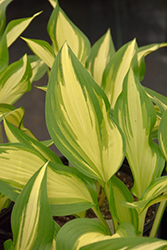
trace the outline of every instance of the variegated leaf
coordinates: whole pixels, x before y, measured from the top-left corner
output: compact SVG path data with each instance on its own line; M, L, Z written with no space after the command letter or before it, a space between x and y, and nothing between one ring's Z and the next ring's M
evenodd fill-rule
M36 81L37 81L42 78L47 71L48 69L48 67L43 61L39 59L40 58L34 55L29 55L28 58L29 58L32 70L32 76L30 80L31 82Z
M55 144L71 163L75 167L88 176L102 181L107 182L120 166L124 157L125 147L123 136L113 119L109 119L109 110L110 106L106 96L99 86L95 83L93 79L75 56L69 47L65 44L57 56L52 68L46 95L46 119L49 132Z
M47 173L47 186L49 202L51 205L53 215L67 215L77 213L98 205L96 191L96 187L94 181L85 176L84 176L75 169L59 164L50 161ZM29 147L24 146L20 144L5 144L0 146L0 170L1 174L0 179L0 191L15 202L18 195L32 176L42 165L46 163L46 159L40 154L35 150Z
M106 67L106 66L115 52L115 50L110 32L110 30L108 30L105 35L100 38L93 46L91 49L89 56L86 62L86 66L94 79L99 86L103 85L102 84L102 81L103 73Z
M56 7L57 1L58 0L48 0L54 9Z
M131 194L127 187L125 186L123 182L119 180L116 176L113 176L105 187L105 191L109 205L112 216L114 222L114 218L116 219L119 224L125 222L127 222L133 224L134 227L137 231L138 227L138 214L136 210L134 209L130 209L122 205L120 202L124 201L128 202L132 202L135 200L134 199Z
M117 231L116 232L116 233L111 236L107 231L105 227L98 221L93 219L83 218L81 219L77 219L70 222L63 226L58 233L57 237L56 246L58 249L69 250L73 249L74 250L78 250L82 247L89 244L96 242L106 241L107 240L116 238L132 236L134 237L136 236L135 231L132 225L128 223L123 223L119 226ZM105 248L100 248L103 249Z
M5 105L4 103L4 105L0 105L0 114L4 115L6 118L6 120L18 128L26 134L31 137L35 139L36 139L34 135L33 135L29 129L25 128L23 124L23 120L25 112L23 107L9 111L5 113L3 113L3 109ZM8 128L6 124L7 123L4 123L4 127L5 129L6 135L8 138L9 142L18 142L18 140L13 135ZM6 108L8 107L7 105ZM2 110L1 108L2 106Z
M0 10L1 14L0 21L0 36L1 38L4 31L6 23L6 9L10 2L12 2L12 0L4 0L0 2Z
M125 136L127 149L126 151L126 155L132 171L134 179L134 185L132 189L135 196L140 198L142 194L150 184L155 178L160 176L164 167L164 160L158 146L150 137L151 132L154 126L156 119L156 115L154 107L144 90L133 73L131 68L125 79L124 84L123 90L116 104L114 112L114 116L121 128Z
M159 44L154 44L143 46L138 49L137 60L138 58L138 65L140 73L139 74L139 81L141 82L143 80L145 73L145 57L151 53L159 49L159 48L166 47L167 45L167 43L163 43Z
M163 115L161 120L158 133L158 137L161 150L167 162L167 110L166 110Z
M31 75L31 68L30 63L26 54L23 57L23 59L13 63L3 70L0 74L0 102L3 103L12 104L18 100L23 94L31 89L30 79Z
M7 47L9 47L20 35L28 26L34 18L40 14L42 13L40 12L37 13L31 17L27 18L18 19L16 20L12 20L8 25L5 31L5 33L7 41Z
M40 142L34 137L30 131L24 128L22 123L23 119L19 120L20 122L20 126L18 126L18 123L14 123L17 121L15 119L13 123L13 124L17 126L13 126L11 123L11 119L12 121L14 120L10 118L12 117L9 115L4 120L4 125L5 131L9 141L12 142L19 142L26 146L27 146L35 150L41 154L45 159L53 161L58 163L62 163L60 159L52 150L45 146L44 145L44 144ZM13 117L12 118L17 119L12 112ZM19 127L21 129L15 128L17 127ZM20 111L22 110L18 109L16 111L20 110ZM18 114L19 116L19 113L16 113L16 115Z
M87 57L89 53L90 47L90 43L87 37L72 23L63 11L59 6L58 2L55 2L55 7L48 23L48 27L47 27L49 35L52 41L55 54L57 55L57 54L65 42L67 42L70 47L79 60L84 64Z
M122 90L123 82L126 75L128 71L132 64L133 59L137 49L136 41L134 38L134 40L126 44L119 49L114 55L111 59L106 68L104 72L102 86L107 96L111 106L111 108L114 108L117 99Z
M167 177L165 176L161 176L163 177L156 178L147 189L146 189L141 198L139 201L132 201L134 202L123 201L122 199L121 204L123 205L130 208L134 208L138 210L139 213L141 213L146 209L152 205L167 199L167 195L165 194L167 191Z
M99 250L103 249L108 250L113 249L111 250L119 250L117 249L124 250L165 250L167 247L167 242L164 240L159 239L155 238L145 237L126 237L122 238L118 238L112 239L105 241L97 242L80 248L80 250Z
M33 39L23 38L22 36L22 38L28 45L33 52L45 63L46 63L47 66L51 68L55 58L54 52L52 48L48 42L41 40Z
M151 100L153 102L158 106L161 113L162 115L163 113L167 108L167 97L160 94L156 92L151 89L144 87L145 90L147 94Z
M43 167L38 170L31 178L25 186L23 190L17 199L12 212L11 222L13 234L13 245L15 250L19 250L22 249L27 250L34 249L40 249L42 250L51 249L52 245L54 229L54 223L52 217L47 195L47 178L46 174L47 166L47 162Z

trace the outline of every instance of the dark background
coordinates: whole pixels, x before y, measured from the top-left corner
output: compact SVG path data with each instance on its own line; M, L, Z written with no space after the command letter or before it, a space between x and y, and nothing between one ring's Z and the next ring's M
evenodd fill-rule
M59 0L59 4L68 16L87 36L92 44L96 41L110 28L116 49L118 49L120 46L136 37L139 46L146 45L152 43L167 42L167 0L83 0ZM34 14L42 10L44 10L42 14L34 19L30 25L22 35L22 36L30 38L47 40L50 43L49 37L47 33L47 23L53 8L47 0L13 0L7 8L7 22L14 19L32 16ZM45 116L44 112L45 98L45 93L32 86L31 92L25 94L15 105L17 107L23 106L25 109L25 120L24 125L32 131L39 140L50 139L45 124ZM146 58L146 74L142 84L157 91L167 96L166 70L167 72L167 48L163 48L158 51L153 53ZM26 53L32 54L25 42L19 38L9 49L10 63L17 60ZM47 78L46 76L36 83L38 85L47 85Z

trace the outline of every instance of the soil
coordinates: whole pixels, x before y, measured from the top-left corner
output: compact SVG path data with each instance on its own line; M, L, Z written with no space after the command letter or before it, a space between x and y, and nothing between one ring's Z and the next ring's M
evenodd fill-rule
M132 179L131 174L128 174L124 172L120 171L118 171L116 175L127 187L130 190L132 187L134 182L133 181L133 177ZM111 219L111 216L107 200L105 199L103 202L102 207L101 205L100 210L102 214L106 221ZM68 216L58 216L60 217L55 216L54 219L61 227L66 223L71 220L75 219L76 217L72 215ZM149 223L151 219L152 220L154 218L156 206L154 205L150 207L149 206L145 220L145 224ZM89 218L95 218L96 216L92 210L90 208L88 211L87 209L86 217ZM135 196L134 199L135 200L136 200Z

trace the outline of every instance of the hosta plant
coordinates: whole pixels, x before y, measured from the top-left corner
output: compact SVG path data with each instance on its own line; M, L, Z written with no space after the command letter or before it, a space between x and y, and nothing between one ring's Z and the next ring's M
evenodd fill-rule
M9 110L13 111L15 109L11 105L17 101L23 94L31 89L31 83L35 78L39 77L39 69L43 64L38 58L33 56L29 57L25 54L21 59L9 65L9 53L8 49L11 45L20 35L37 15L39 15L39 12L33 16L29 18L24 18L10 21L6 27L6 9L9 4L12 0L1 0L0 3L0 63L0 105L2 110ZM9 199L2 194L0 194L0 211L10 203ZM3 113L1 111L0 120L2 122ZM2 142L2 132L0 126L1 144ZM11 115L8 116L11 118Z
M49 80L48 85L42 88L46 93L46 123L51 139L41 143L31 134L26 132L22 122L21 109L16 109L12 106L5 106L1 105L0 110L9 143L0 145L0 172L0 191L15 202L11 220L13 239L5 242L5 249L79 249L83 250L94 249L167 249L167 242L156 238L157 231L166 205L167 195L167 177L162 175L167 157L167 135L166 131L167 117L167 98L149 89L142 87L141 82L144 76L145 66L144 60L146 55L167 44L154 44L139 48L135 39L122 46L119 50L115 51L109 29L91 48L88 38L67 18L57 1L49 0L54 8L48 24L48 31L52 44L39 40L23 38L34 52L49 68ZM126 157L134 179L134 185L130 191L115 175L124 161ZM154 222L149 237L142 237L146 213L150 206L159 203ZM114 230L111 231L101 212L98 199L101 194L106 198L110 210ZM67 215L75 215L75 219L61 227L53 220L52 216L64 216ZM49 147L53 143L69 161L71 166L64 166L61 160ZM92 209L98 220L85 218L87 209ZM159 145L153 141L158 138Z

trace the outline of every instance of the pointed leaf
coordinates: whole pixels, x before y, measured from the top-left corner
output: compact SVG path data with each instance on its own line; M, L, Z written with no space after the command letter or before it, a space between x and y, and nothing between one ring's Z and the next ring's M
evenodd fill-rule
M130 192L123 182L119 180L116 176L113 176L110 180L108 186L105 187L105 191L107 195L108 200L110 209L112 216L114 216L119 223L126 222L128 222L132 224L137 231L138 228L138 214L136 210L134 209L128 209L128 208L123 206L120 202L123 201L129 202L133 202L134 200Z
M20 35L28 26L34 18L40 14L42 13L40 12L37 13L31 17L29 18L25 18L14 20L11 21L8 25L5 31L7 42L7 47L9 47Z
M11 222L12 226L13 236L13 241L14 249L17 250L23 249L27 250L34 249L40 249L42 250L51 249L53 239L54 225L49 204L47 195L46 180L47 180L46 175L47 163L35 173L26 185L21 193L17 199L12 212Z
M114 108L117 99L122 90L123 82L126 75L132 63L132 60L136 52L136 41L134 38L134 40L126 44L119 49L114 55L111 59L106 68L104 72L103 79L102 87L104 90L106 94L111 105L111 108Z
M151 132L156 120L156 116L155 111L153 105L135 76L131 68L127 75L124 84L123 90L116 104L114 112L114 116L118 122L125 136L126 140L127 149L126 154L134 179L134 185L132 189L134 195L140 198L142 194L145 190L155 178L160 176L164 167L164 160L157 144L152 141L150 137Z
M167 43L163 43L159 44L154 44L143 46L138 49L138 56L137 54L138 60L138 66L140 71L140 75L139 79L140 83L143 79L145 74L145 57L150 54L150 53L155 51L162 47L163 47L167 46Z
M55 58L54 52L52 48L48 42L41 40L33 39L23 38L22 36L22 38L28 45L33 52L45 63L51 68Z
M57 55L57 54L65 42L68 44L78 59L84 64L87 57L89 53L90 47L90 43L87 37L72 23L60 7L59 6L57 1L56 5L49 20L47 29L50 37L52 41L55 54Z
M115 50L110 32L110 30L108 30L104 36L103 36L95 43L91 49L89 56L86 63L87 66L86 66L94 79L99 86L103 85L102 84L102 79L103 73L106 67L106 66L115 52Z
M147 94L152 101L153 102L158 106L161 112L162 115L163 113L167 108L167 97L160 94L156 92L151 89L144 87L145 90Z
M6 10L7 6L11 3L9 2L12 2L12 0L4 0L0 2L0 10L1 14L0 21L0 37L1 37L4 31L4 30L6 23Z
M68 46L65 44L57 56L52 68L46 95L46 116L47 126L51 137L56 145L62 153L71 163L74 166L89 177L101 180L107 182L113 174L117 171L121 164L124 156L125 148L124 140L122 135L114 120L109 118L109 104L106 96L99 86L94 81L87 71L78 60Z
M35 138L31 136L31 133L27 133L27 130L23 130L21 125L19 130L14 126L7 121L12 121L8 119L8 117L7 116L5 120L4 118L4 127L8 138L11 139L10 142L19 142L29 147L38 151L45 159L53 161L58 163L62 163L59 157L51 150L47 147L45 146L41 143ZM13 124L15 125L14 122Z
M30 83L31 71L31 67L27 56L26 53L23 57L23 59L16 62L15 62L9 66L0 73L0 102L3 103L13 104L15 102L26 92L30 90L31 86Z

